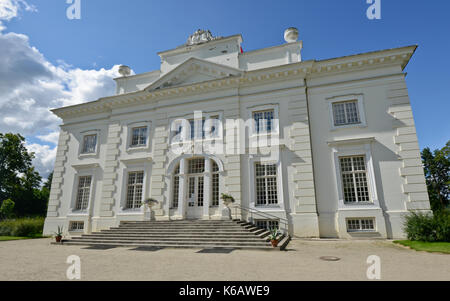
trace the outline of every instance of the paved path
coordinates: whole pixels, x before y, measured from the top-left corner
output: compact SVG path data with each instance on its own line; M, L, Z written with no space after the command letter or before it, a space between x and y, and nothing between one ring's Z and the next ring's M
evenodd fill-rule
M51 240L47 239L21 241L0 242L0 280L66 280L66 271L69 266L66 262L68 256L77 254L81 259L81 268L82 280L177 280L184 281L207 280L229 281L260 280L367 280L366 273L368 266L366 262L368 256L377 254L381 259L381 272L382 280L450 280L450 255L417 252L396 245L388 241L316 241L294 240L290 244L287 252L236 250L228 254L196 253L200 250L190 249L165 249L157 251L135 251L128 248L119 248L107 250L90 250L83 246L60 246L50 245ZM342 259L336 262L328 262L320 260L320 256L336 256Z

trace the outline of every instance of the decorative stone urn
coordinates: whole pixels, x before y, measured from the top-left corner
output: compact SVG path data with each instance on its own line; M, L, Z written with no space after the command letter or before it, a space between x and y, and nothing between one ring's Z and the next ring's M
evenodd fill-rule
M155 212L151 209L158 204L158 201L154 199L150 198L143 201L141 209L143 211L144 215L144 220L147 221L151 221L155 219L154 213Z
M230 207L235 201L235 200L231 195L223 194L222 193L221 198L223 202L226 207L224 210L225 211L223 215L224 217L225 213L231 221L232 219L231 209Z
M299 33L298 29L294 27L287 28L284 34L284 37L286 42L289 43L297 42L297 41L299 37Z

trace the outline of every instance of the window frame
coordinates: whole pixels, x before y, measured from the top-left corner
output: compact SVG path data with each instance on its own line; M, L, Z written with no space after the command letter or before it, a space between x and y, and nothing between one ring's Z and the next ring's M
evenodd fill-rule
M335 179L338 202L338 209L362 209L373 208L380 209L380 204L377 192L377 184L374 169L372 151L372 144L375 140L375 138L371 137L369 138L353 139L329 142L328 143L331 148L332 155L335 172ZM365 156L367 179L369 194L371 202L357 203L348 203L344 202L343 187L343 183L341 175L340 161L339 157L350 157L352 156Z
M369 188L369 179L367 161L365 155L354 155L350 156L338 156L341 178L341 182L343 193L343 200L345 205L354 204L368 204L373 203L370 193ZM349 201L345 199L344 184L345 184L343 179L345 174L350 174L352 177L353 187L353 191L355 195L355 201L353 202ZM358 189L362 187L357 187L357 179L356 174L364 174L367 187L367 192L369 200L367 201L360 201L359 199L360 197L358 193ZM352 171L343 171L342 159L351 159L351 163ZM364 170L355 170L355 165L354 158L362 158L364 165Z
M125 165L121 172L119 181L121 181L120 192L118 192L118 196L120 196L120 202L116 203L117 216L130 215L142 215L141 209L138 208L134 209L127 209L126 206L127 200L128 178L129 173L134 172L138 172L143 171L144 173L143 184L142 201L149 197L150 193L150 178L152 170L152 165L151 161L142 159L137 159L135 160L121 160L121 163Z
M144 200L144 194L145 174L145 170L137 170L135 171L128 171L125 179L126 183L124 206L124 210L128 211L129 210L133 211L141 208L143 200ZM134 185L133 194L133 207L128 207L129 200L128 199L128 190L130 185ZM142 172L142 183L138 183L135 180L135 183L131 184L129 182L131 173L132 174L136 174L136 179L139 173L140 175ZM135 207L135 202L137 202L140 200L136 200L136 187L140 184L141 188L141 196L140 205L137 207Z
M348 233L366 233L377 232L377 227L376 218L374 217L350 217L345 219L346 228ZM363 229L363 221L371 221L374 228L370 229ZM358 221L358 229L350 229L349 224L350 221Z
M341 129L352 128L360 128L367 127L366 116L365 117L364 94L350 94L352 95L334 96L336 97L327 98L329 110L330 129L333 131ZM335 123L334 112L333 108L335 104L340 103L347 103L349 102L356 102L358 115L360 122L356 123L337 125Z
M92 130L84 131L79 133L80 141L79 145L78 156L80 159L98 157L100 147L101 131L102 130L97 129L96 130ZM90 136L94 136L95 134L96 138L95 151L93 152L87 153L83 153L84 147L84 142L85 137Z
M247 107L248 118L251 122L250 131L249 130L250 137L271 136L271 135L275 136L279 135L280 127L279 113L279 109L278 104L266 104L264 105L260 105L249 107ZM258 133L256 129L256 123L254 119L254 114L260 112L272 111L273 111L272 132L262 132Z
M150 149L151 127L151 121L137 121L139 122L135 122L129 123L127 125L126 150L128 152L144 151L148 151ZM133 130L139 128L143 128L146 127L147 129L146 145L138 145L134 146L132 145L133 139Z

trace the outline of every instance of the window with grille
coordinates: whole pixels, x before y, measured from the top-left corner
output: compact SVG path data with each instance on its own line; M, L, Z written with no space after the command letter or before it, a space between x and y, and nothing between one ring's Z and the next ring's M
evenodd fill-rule
M275 229L279 229L279 221L273 220L255 220L255 226L262 229L266 229L268 230Z
M75 208L76 210L81 211L86 210L88 207L90 195L90 191L92 178L91 176L83 176L79 178L77 196L76 204Z
M191 119L193 120L189 120L190 128L190 139L201 139L205 138L205 130L204 126L206 121L204 120L206 119L200 120L195 120Z
M179 178L180 170L180 165L178 165L174 172L173 183L173 191L172 208L178 208L179 196L179 192L180 176Z
M82 154L91 154L96 152L97 136L96 134L92 135L87 135L83 137L83 141Z
M333 106L333 111L334 125L337 126L356 124L360 124L361 120L359 115L358 102L356 99L355 101L339 102L333 103L332 108Z
M216 162L212 161L212 201L211 205L214 206L219 206L219 168Z
M127 195L126 204L126 209L136 209L141 207L143 191L144 171L139 171L141 172L130 172L128 175Z
M269 133L273 131L274 130L273 126L274 114L274 110L265 110L267 111L263 111L253 112L253 118L255 122L255 132L258 134L265 133Z
M188 173L191 174L197 174L204 173L205 169L205 159L203 158L200 158L196 159L192 159L188 161Z
M342 180L344 203L366 203L371 201L369 191L367 179L367 170L365 160L365 156L356 156L352 157L340 157L341 176Z
M148 128L146 127L137 127L132 129L132 136L131 143L131 147L139 147L146 146L147 144L147 136Z
M262 206L267 205L278 204L277 181L277 164L266 164L256 163L255 167L256 173L256 205Z
M353 219L347 219L347 228L348 232L369 231L375 231L375 219L373 218L360 218L356 219L351 218Z
M69 231L74 232L79 232L84 230L84 222L76 221L72 222L70 222L69 229Z

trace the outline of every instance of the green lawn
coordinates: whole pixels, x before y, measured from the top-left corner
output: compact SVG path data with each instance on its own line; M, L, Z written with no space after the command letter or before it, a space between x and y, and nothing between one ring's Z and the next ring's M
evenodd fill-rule
M409 247L417 251L436 252L448 254L450 254L450 242L429 242L411 241L405 240L403 241L394 241L394 243Z
M24 237L6 236L0 236L0 242L3 241L23 240L30 239L35 239L46 238L41 235L33 235L35 236L28 237Z

